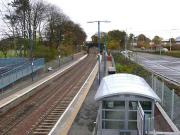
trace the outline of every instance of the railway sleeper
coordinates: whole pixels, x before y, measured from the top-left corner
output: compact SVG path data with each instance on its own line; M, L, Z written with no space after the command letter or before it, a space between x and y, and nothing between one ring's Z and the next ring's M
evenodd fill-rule
M44 122L42 122L41 125L45 125L48 126L46 125L50 126L54 126L54 123Z
M56 112L52 112L51 115L56 115L60 116L61 115L58 111L58 113Z
M51 111L55 111L58 110L60 112L64 112L64 110L68 107L62 107L64 108L60 107L57 109L57 108Z
M66 103L62 103L61 106L66 106L73 100L66 100L67 102Z
M54 120L47 119L43 121L48 122L52 123L58 121L56 120L58 119Z
M62 100L66 101L70 101L72 100L68 97L66 97Z
M39 125L38 128L47 128L51 129L53 126L54 125L49 126L45 125Z
M33 132L34 135L46 135L50 132L39 132L35 131L37 132Z
M56 120L60 117L47 117L47 119L53 119L51 120L55 119L53 120L57 119Z
M50 114L46 117L58 117L62 114Z
M53 110L55 111L52 111L52 113L62 113L64 111L60 110L62 111L57 110Z
M63 99L61 102L62 104L67 103L68 103L70 102Z
M68 101L67 101L63 103L57 105L57 107L62 107L60 108L65 107L67 107L72 100Z
M62 112L67 108L63 108L59 107L60 108L56 108L52 111L57 111L55 110L59 111L63 111Z
M60 106L58 109L62 111L63 111L68 107L66 106Z
M36 128L35 131L49 131L51 129L47 128Z
M57 106L62 108L63 107L67 107L67 105L71 102L69 101L65 102L67 103L62 103Z

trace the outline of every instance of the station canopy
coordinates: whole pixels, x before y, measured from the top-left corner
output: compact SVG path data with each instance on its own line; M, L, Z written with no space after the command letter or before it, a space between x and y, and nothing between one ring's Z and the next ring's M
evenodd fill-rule
M104 77L101 82L99 87L95 96L95 100L102 100L103 98L110 97L118 95L127 95L125 94L131 95L140 96L152 99L156 101L160 102L160 99L153 90L146 82L144 79L138 76L131 74L122 73L120 74L115 74Z

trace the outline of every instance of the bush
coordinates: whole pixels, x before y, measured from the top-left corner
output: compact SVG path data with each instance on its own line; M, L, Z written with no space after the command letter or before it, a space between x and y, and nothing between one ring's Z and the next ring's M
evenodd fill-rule
M125 73L134 74L140 76L146 80L148 82L152 81L150 79L151 73L146 70L141 66L131 61L120 54L113 54L114 59L116 64L116 72L119 73Z
M37 45L34 49L34 50L33 54L35 58L45 58L45 60L46 62L56 58L58 56L58 52L57 49L50 47L52 48L41 45Z
M171 51L164 53L166 55L175 57L180 58L180 51Z

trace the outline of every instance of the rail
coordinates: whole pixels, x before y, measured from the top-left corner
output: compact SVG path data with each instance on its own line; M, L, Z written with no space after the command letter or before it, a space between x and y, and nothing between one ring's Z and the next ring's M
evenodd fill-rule
M53 135L66 134L66 133L68 130L68 126L72 124L70 122L74 121L73 120L74 115L73 117L74 114L75 116L75 112L78 113L78 111L84 100L93 82L98 70L98 62L94 67L92 71L86 80L83 85L80 89L79 91L71 102L67 108L61 116L58 121L48 135ZM62 132L59 132L60 131Z

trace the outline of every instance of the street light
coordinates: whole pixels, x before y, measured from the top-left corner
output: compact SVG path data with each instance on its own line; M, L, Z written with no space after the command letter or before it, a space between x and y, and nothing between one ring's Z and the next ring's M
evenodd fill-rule
M62 34L59 32L58 41L59 43L58 52L59 56L58 54L59 67L60 67L61 63L61 59L60 61L61 57L60 52L60 47L61 41L64 41L64 34L60 35Z
M171 42L171 36L170 39L170 52L171 50L171 45L172 47Z
M127 34L126 36L127 32L127 28L126 27L125 34L125 53L127 49Z
M172 48L172 42L171 31L176 30L178 29L171 29L170 32L170 51L172 50L171 46Z
M104 33L104 77L106 74L106 65L107 61L106 63L107 59L107 55L106 57L107 53L107 50L106 45L107 47L106 42L106 33Z
M98 23L98 56L99 70L98 75L99 85L100 83L100 24L101 22L106 23L110 23L110 21L90 21L86 23Z
M59 68L60 66L60 60L61 56L60 55L58 56L59 60L58 58L59 62Z
M32 74L31 72L32 82L34 80L33 75L33 65L34 67L33 58L33 49L34 43L33 45L32 31L31 27L30 14L28 15L29 23L29 32L28 30L29 34L29 38L30 50L30 56L31 66Z

